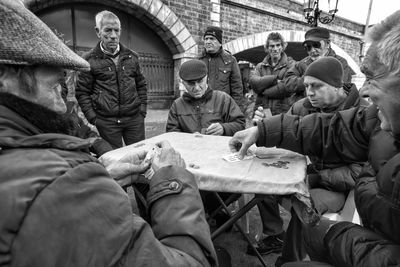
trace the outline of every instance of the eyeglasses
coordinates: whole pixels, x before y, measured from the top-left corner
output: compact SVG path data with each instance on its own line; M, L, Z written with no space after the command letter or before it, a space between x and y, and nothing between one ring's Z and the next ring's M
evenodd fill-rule
M309 52L309 50L310 52L312 48L316 48L317 49L321 48L321 43L319 42L308 42L304 44L304 46L305 50Z

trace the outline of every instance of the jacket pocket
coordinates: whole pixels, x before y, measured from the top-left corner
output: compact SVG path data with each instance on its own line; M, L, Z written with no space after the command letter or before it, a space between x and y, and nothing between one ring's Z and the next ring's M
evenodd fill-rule
M229 78L231 73L231 70L232 69L224 67L226 68L219 68L218 75L218 80L224 83L225 83L229 82Z

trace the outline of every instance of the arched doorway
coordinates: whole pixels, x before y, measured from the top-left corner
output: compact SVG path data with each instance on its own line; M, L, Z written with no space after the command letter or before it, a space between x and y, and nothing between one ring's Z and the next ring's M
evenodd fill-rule
M179 94L179 85L177 77L177 71L182 59L197 54L198 46L186 27L168 6L160 0L153 0L151 6L138 5L137 1L130 0L114 1L102 1L101 4L93 0L82 1L78 0L25 0L25 5L41 18L47 25L63 34L64 39L69 41L68 45L79 54L93 47L98 41L94 29L94 18L96 13L105 9L115 12L119 16L122 26L121 42L125 45L138 53L142 68L148 83L148 102L150 108L168 108L172 102Z

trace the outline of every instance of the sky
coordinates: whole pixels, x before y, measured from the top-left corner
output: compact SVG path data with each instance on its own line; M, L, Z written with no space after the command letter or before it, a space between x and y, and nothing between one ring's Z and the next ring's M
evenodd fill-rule
M339 0L338 5L338 9L337 16L339 16L362 24L366 24L367 17L369 5L371 0ZM397 10L400 10L400 0L373 0L370 18L369 25L375 24L379 22L383 19ZM324 11L328 9L328 1L330 1L332 6L337 2L334 0L320 0L320 8ZM303 0L297 0L298 2L303 3ZM332 9L335 7L331 7Z

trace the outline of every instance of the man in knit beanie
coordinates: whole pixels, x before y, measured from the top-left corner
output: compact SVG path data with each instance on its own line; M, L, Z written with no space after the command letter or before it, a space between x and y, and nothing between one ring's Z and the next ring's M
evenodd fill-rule
M0 240L0 265L29 266L166 266L217 266L217 260L203 208L193 175L185 170L185 163L167 141L159 144L161 155L155 155L151 166L155 171L152 179L147 181L150 189L148 201L151 225L138 215L132 213L132 207L128 196L114 179L130 176L133 181L151 165L143 161L147 151L129 150L123 158L113 162L104 161L105 154L99 159L93 158L88 149L96 138L82 139L69 134L70 121L65 116L66 107L61 95L61 84L65 69L89 71L89 63L74 53L38 18L16 0L1 0L0 6Z
M363 97L369 97L373 105L355 107L330 113L314 113L303 117L283 114L266 118L253 127L236 133L229 142L232 153L240 145L238 157L243 159L249 147L255 143L259 146L271 147L275 146L322 159L324 164L341 163L347 164L369 160L356 178L354 189L354 202L362 223L351 222L352 218L342 218L336 221L323 218L316 224L310 225L304 222L303 233L299 235L305 243L310 261L289 263L283 266L400 266L400 201L400 151L399 147L400 137L400 63L400 47L397 43L400 37L400 9L373 27L366 33L366 42L370 44L360 69L367 77L359 93ZM307 86L316 89L332 85L308 75ZM285 257L282 261L292 261L295 259ZM288 229L294 227L290 222ZM321 177L318 181L324 181Z
M204 50L199 59L203 61L206 65L208 70L208 80L209 85L212 90L219 90L229 94L242 109L243 111L243 106L244 101L243 94L243 85L239 67L235 57L227 51L223 49L222 44L223 36L223 32L221 28L216 26L210 26L206 28L203 36L204 46Z

